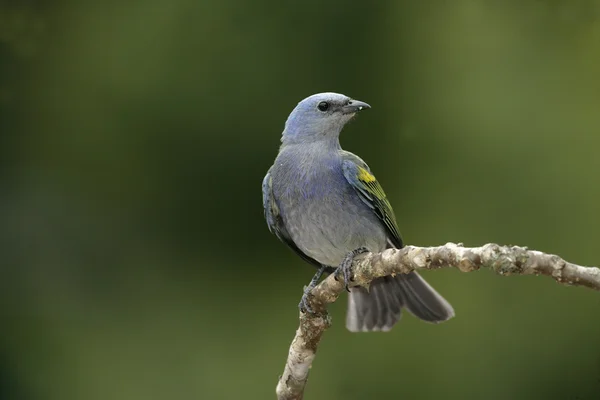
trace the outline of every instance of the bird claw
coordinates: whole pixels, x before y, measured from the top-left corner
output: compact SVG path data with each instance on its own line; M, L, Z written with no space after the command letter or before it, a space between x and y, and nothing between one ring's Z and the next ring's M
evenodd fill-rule
M353 281L352 264L352 258L348 258L348 256L346 256L340 265L339 269L341 270L342 279L346 291L350 292L349 285L350 282Z
M346 291L350 292L349 284L354 281L352 269L352 264L354 259L357 255L370 251L365 247L361 247L351 252L347 253L337 269L334 276L337 281L341 273Z
M312 288L306 288L304 292L300 302L298 305L299 308L302 313L316 314L315 313L310 305L310 302L308 298L310 296Z
M329 267L322 265L312 278L308 286L304 287L303 295L299 304L297 305L302 313L308 312L310 314L315 314L315 313L310 306L310 301L309 303L308 297L311 293L312 290L317 284L322 275Z

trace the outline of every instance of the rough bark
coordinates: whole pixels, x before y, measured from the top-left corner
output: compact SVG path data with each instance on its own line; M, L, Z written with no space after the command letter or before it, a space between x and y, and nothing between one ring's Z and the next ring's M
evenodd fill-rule
M503 276L514 275L545 275L564 285L583 286L600 291L600 269L596 267L584 267L570 263L557 256L516 246L502 246L495 244L487 244L481 247L470 248L464 247L460 244L449 243L443 246L433 247L420 247L408 246L402 249L389 249L381 253L367 253L356 258L353 265L353 280L350 286L367 286L375 278L409 272L422 269L457 268L464 273L484 268L488 268ZM276 391L279 400L293 400L302 399L310 368L314 359L322 335L331 324L327 311L327 305L334 302L344 289L343 282L335 280L333 273L312 290L310 301L314 314L300 313L300 324L290 347L283 374L279 380Z

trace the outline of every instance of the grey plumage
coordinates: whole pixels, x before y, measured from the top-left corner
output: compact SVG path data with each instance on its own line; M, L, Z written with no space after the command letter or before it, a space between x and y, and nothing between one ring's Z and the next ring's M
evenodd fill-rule
M373 252L380 252L389 247L399 248L403 246L392 209L381 188L366 163L357 156L340 148L339 135L344 125L360 110L370 106L337 93L321 93L303 100L291 113L286 123L278 156L263 181L263 204L269 229L306 261L316 266L327 266L330 271L337 267L348 253L364 246ZM421 319L431 322L445 321L454 315L452 307L415 272L407 275L380 278L372 282L370 289L351 288L346 326L351 331L389 330L401 318L401 309L405 308Z

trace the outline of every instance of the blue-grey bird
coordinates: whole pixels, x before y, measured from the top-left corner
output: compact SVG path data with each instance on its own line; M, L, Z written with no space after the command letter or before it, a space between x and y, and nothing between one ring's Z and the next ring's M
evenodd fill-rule
M319 93L302 100L289 115L281 139L282 144L276 159L264 178L262 187L264 212L269 229L306 261L316 266L318 270L303 295L300 306L305 312L307 307L306 297L324 272L333 272L343 263L351 262L353 256L363 251L380 252L388 248L402 248L403 244L392 208L382 188L364 161L352 153L342 150L339 141L340 130L360 111L371 107L367 104L336 93ZM350 289L346 325L350 331L387 331L400 319L402 307L421 319L435 323L445 321L454 316L453 307L415 272L406 275L388 276L374 280L369 288L355 287Z

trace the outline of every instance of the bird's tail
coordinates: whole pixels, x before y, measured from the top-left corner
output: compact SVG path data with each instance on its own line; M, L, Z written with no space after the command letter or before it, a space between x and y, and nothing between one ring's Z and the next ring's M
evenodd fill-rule
M388 331L401 317L401 311L404 307L415 316L425 321L436 323L446 321L454 316L454 311L451 305L429 285L429 284L414 271L408 274L402 274L395 277L388 276L374 280L368 290L362 287L355 287L350 290L346 324L347 329L353 332L368 331Z

